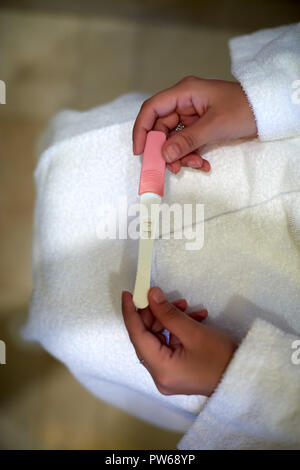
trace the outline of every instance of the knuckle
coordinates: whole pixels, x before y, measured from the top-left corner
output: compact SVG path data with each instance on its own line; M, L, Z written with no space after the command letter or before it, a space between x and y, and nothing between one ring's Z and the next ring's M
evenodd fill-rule
M193 81L197 80L197 77L193 75L187 75L189 76L185 76L182 80L182 82L186 82Z
M141 110L143 110L148 107L150 102L150 98L147 99L143 102L141 106Z

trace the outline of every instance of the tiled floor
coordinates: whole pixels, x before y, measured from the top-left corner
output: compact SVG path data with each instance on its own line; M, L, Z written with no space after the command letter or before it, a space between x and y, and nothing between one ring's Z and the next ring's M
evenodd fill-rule
M34 201L34 191L32 175L34 168L36 139L47 120L54 112L64 107L83 109L108 101L122 93L133 90L139 90L151 93L171 85L185 75L190 74L207 77L231 79L227 43L229 38L246 30L243 20L243 29L232 23L229 28L220 27L220 14L216 20L217 28L212 25L213 14L206 26L201 25L201 21L188 23L179 21L157 22L143 21L143 12L136 2L129 1L131 10L138 7L138 15L114 15L111 10L106 14L80 14L63 12L58 14L50 8L38 13L35 8L36 2L29 2L32 8L26 11L15 9L0 10L0 79L5 80L7 87L7 105L0 105L0 207L1 211L0 254L1 263L0 280L0 338L7 342L7 364L0 366L0 448L40 448L165 449L174 448L180 435L157 429L97 400L79 385L66 369L35 345L27 344L20 339L18 331L25 317L31 290L31 257L32 213Z

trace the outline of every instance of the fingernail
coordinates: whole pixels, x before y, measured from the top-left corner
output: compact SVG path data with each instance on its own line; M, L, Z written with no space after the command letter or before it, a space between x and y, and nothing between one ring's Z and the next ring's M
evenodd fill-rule
M180 149L178 145L176 144L171 144L173 145L169 145L164 152L164 157L168 163L170 163L175 160L180 156Z
M203 171L208 172L211 170L211 169L210 165L208 161L204 161L203 166Z
M188 162L188 166L194 168L201 168L203 164L203 161L195 160L197 161L194 161Z
M165 299L164 295L162 291L159 287L154 287L151 292L152 299L157 303L162 303Z
M133 142L133 154L135 155L139 155L139 153L137 151L137 147L135 142Z

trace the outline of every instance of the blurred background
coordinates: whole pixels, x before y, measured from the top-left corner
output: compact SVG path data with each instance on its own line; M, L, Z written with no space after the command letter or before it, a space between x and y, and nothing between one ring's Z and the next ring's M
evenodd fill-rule
M0 0L0 79L5 81L7 87L6 104L0 104L0 338L7 344L7 365L0 365L0 449L173 449L181 435L155 428L94 398L71 376L67 369L52 358L37 345L23 342L18 332L26 317L32 287L31 270L32 217L34 202L33 174L36 158L35 149L36 139L51 115L62 108L86 109L108 101L127 91L156 92L173 84L184 76L191 74L208 78L231 79L229 54L227 44L230 37L300 20L300 2L296 0L217 0L213 1L129 0L50 0Z

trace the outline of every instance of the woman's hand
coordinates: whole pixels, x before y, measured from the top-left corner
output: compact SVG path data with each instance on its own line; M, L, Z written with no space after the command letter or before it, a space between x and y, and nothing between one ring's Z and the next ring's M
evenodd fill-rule
M189 166L206 172L210 170L209 162L201 157L197 152L201 152L202 147L206 144L214 141L247 137L256 137L257 131L255 119L246 96L239 83L219 80L207 80L194 77L186 77L174 86L158 93L144 102L138 115L133 130L133 151L135 155L143 154L147 132L153 129L165 132L169 137L163 147L163 154L166 160L168 168L176 174L182 166ZM173 132L180 121L186 127L178 132Z
M221 378L237 346L230 337L223 333L200 323L207 315L206 309L186 315L183 311L187 305L185 300L181 299L173 303L169 303L165 298L161 290L157 286L149 290L149 308L137 311L132 300L132 295L128 292L122 292L122 310L125 323L129 336L138 356L151 375L159 391L164 395L181 394L197 394L210 396L213 392ZM170 333L170 341L168 345L162 332L165 327Z

